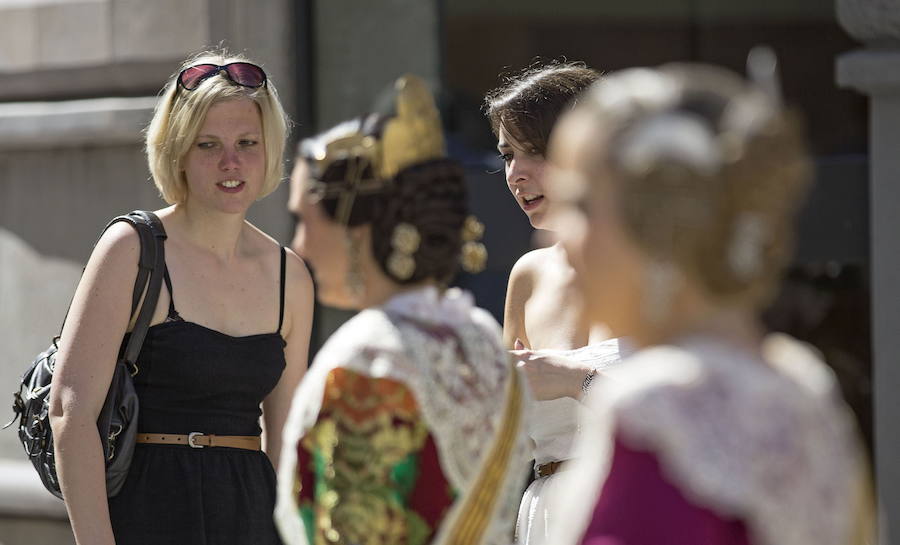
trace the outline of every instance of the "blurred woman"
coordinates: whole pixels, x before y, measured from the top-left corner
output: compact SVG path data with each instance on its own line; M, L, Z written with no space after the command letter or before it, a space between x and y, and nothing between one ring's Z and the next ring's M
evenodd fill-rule
M464 292L446 287L461 263L469 272L482 268L486 254L479 240L483 226L467 213L462 167L445 157L441 123L424 81L409 75L395 82L390 110L345 123L302 143L291 183L289 209L300 218L293 247L311 263L317 283L317 296L324 305L361 310L333 334L318 353L314 365L297 392L288 426L279 485L278 521L284 538L289 543L335 543L358 544L406 543L509 544L527 454L520 430L522 395L517 376L502 345L499 325Z
M113 371L120 340L130 328L128 310L141 246L136 231L119 223L106 231L91 256L65 324L53 385L50 409L60 481L77 543L94 545L183 543L200 544L280 544L272 517L281 434L293 391L305 371L312 312L312 281L301 259L245 220L250 205L275 190L281 181L286 122L275 88L261 67L241 57L211 51L189 59L165 86L147 133L148 161L155 185L170 206L156 212L167 233L165 283L138 359L134 384L140 402L137 443L127 478L120 492L107 500L103 459L96 423ZM261 441L260 416L266 425L265 442Z
M633 69L606 76L586 93L575 110L562 121L551 143L551 184L566 210L557 218L583 276L587 306L594 322L607 324L614 334L626 330L637 349L612 380L603 381L589 397L599 419L586 423L585 447L599 452L572 469L579 477L560 509L571 509L573 524L562 530L555 543L617 544L792 545L849 543L864 493L861 458L851 415L840 399L833 375L811 350L784 336L764 336L758 320L759 310L768 303L792 254L792 222L810 179L810 159L796 119L779 105L769 60L756 65L757 73L770 74L751 85L726 70L700 65L670 65L657 69Z

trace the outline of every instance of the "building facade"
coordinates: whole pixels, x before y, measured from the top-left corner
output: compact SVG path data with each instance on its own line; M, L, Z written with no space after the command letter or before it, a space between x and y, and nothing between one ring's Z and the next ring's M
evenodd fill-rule
M416 72L434 84L443 111L451 153L468 167L471 209L487 224L488 270L477 277L462 276L459 282L474 291L480 303L501 318L506 279L513 261L531 246L531 230L507 192L480 104L484 92L499 83L498 74L517 70L539 58L581 60L603 71L679 60L712 62L742 70L747 50L758 43L772 44L781 60L786 98L804 112L817 163L817 184L801 222L796 268L770 323L817 343L836 368L873 449L884 522L900 525L900 435L891 419L900 413L900 370L890 365L900 340L889 328L900 322L900 251L891 236L900 231L900 184L895 183L897 130L900 120L900 8L891 0L784 1L642 0L544 2L539 0L392 0L381 2L348 0L6 0L0 3L0 391L12 391L25 367L57 331L94 240L108 219L131 209L163 207L145 164L142 135L164 82L188 55L218 44L258 59L276 85L292 120L292 142L368 110L376 96L399 75ZM11 429L0 432L0 545L73 543L61 502L43 492ZM286 244L294 225L285 210L286 186L254 206L249 219ZM348 315L331 309L317 309L314 345L320 343ZM793 298L829 305L828 316L808 316Z

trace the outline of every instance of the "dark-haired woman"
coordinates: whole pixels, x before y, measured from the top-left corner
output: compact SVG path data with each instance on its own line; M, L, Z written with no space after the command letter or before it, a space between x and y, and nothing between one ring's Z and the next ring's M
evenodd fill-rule
M580 296L576 292L574 269L566 250L558 243L548 247L534 250L521 257L512 269L507 290L504 323L504 341L516 357L528 381L535 401L529 405L528 433L533 442L534 480L523 495L519 512L516 535L517 543L532 545L545 543L557 517L547 509L547 498L566 462L578 456L574 449L579 419L585 408L579 400L599 370L606 369L620 361L619 343L601 326L590 327L584 317ZM545 186L544 169L546 148L551 131L558 117L571 108L580 93L598 79L599 73L579 63L556 63L529 69L510 79L486 96L486 112L498 141L497 147L505 164L505 176L510 191L534 228L551 232L557 231L550 211L552 203Z
M509 543L528 449L520 429L523 393L502 343L499 325L463 291L445 288L461 262L471 270L485 257L477 221L467 215L462 168L445 157L439 117L424 82L409 75L397 81L395 110L342 124L302 144L292 180L289 208L301 218L294 246L313 267L321 303L362 310L328 340L296 394L288 425L280 475L277 519L287 543L408 544L444 543L453 544Z

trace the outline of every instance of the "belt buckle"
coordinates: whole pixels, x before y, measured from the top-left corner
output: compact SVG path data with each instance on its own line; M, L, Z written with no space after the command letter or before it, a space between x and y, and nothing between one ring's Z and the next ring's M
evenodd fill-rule
M553 461L537 466L534 470L535 478L541 478L548 477L555 474L559 470L562 465L562 461Z
M190 432L188 435L187 443L191 448L200 449L205 448L205 445L194 444L194 439L199 436L204 436L205 434L201 432Z

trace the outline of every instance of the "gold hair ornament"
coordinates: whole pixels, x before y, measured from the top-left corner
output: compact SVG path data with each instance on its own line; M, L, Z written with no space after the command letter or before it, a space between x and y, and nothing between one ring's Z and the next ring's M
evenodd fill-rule
M392 233L391 244L393 250L387 261L387 267L392 276L401 281L407 280L413 276L416 266L414 257L414 253L418 250L421 242L421 237L416 227L409 223L403 222L396 225Z
M315 151L310 163L314 175L307 182L307 191L319 199L339 197L335 220L343 224L347 223L356 196L379 193L391 184L394 177L405 168L434 159L445 157L445 148L440 117L433 98L424 80L414 75L404 75L395 82L393 90L396 94L394 105L395 113L384 124L380 139L370 134L373 117L357 122L353 131L340 134ZM322 175L333 162L341 159L349 161L350 167L344 182L325 183L314 178ZM368 177L362 177L368 166L372 174Z
M466 218L462 231L462 238L464 242L461 251L461 265L466 272L473 274L479 273L485 269L488 255L486 248L480 240L483 236L485 227L475 216L471 215Z

